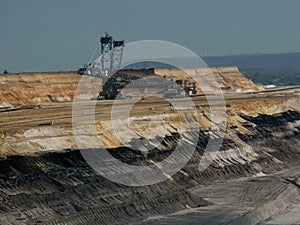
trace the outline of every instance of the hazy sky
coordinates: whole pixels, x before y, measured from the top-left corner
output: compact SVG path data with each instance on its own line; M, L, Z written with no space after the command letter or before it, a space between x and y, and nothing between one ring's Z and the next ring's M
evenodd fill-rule
M103 1L89 0L0 0L0 72L5 69L13 72L24 71L39 71L74 70L86 63L98 44L99 36L108 31L117 39L121 38L128 42L153 39L174 42L189 48L201 56L206 50L206 55L213 55L236 54L250 52L270 53L285 52L300 52L300 0L209 0L203 1L197 0L193 1L185 0L178 1L172 0L125 0L115 1L111 0Z

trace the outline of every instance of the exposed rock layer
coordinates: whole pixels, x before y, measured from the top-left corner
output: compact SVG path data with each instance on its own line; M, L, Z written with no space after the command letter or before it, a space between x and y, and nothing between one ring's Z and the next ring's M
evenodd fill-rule
M205 98L192 98L197 107L183 111L181 119L171 104L153 99L141 101L132 112L128 121L111 121L110 114L112 101L97 102L95 109L96 129L84 119L88 114L83 110L93 102L84 101L75 116L82 118L81 136L86 140L84 144L86 152L100 145L108 150L111 155L125 163L137 166L152 165L168 158L174 151L181 137L187 142L193 139L194 135L199 135L194 154L185 166L172 177L167 176L164 182L148 186L129 187L109 181L95 172L81 155L72 128L72 104L64 102L73 99L76 88L72 85L80 80L80 75L63 73L54 75L44 76L40 74L19 76L11 74L1 77L0 100L13 105L21 104L27 105L44 103L38 107L1 111L0 144L0 224L14 225L33 224L77 224L166 224L164 219L154 217L185 210L181 216L166 218L167 223L188 224L254 224L272 221L281 221L286 213L294 212L300 198L299 185L300 136L300 102L298 93L225 95L227 119L227 127L222 145L210 166L204 170L198 168L212 156L206 153L205 149L210 137L215 141L222 139L220 130L211 129L212 121L209 107ZM236 68L215 68L225 82L222 88L233 90L240 88L256 88L250 83L245 84ZM148 133L151 145L160 144L150 151L140 151L147 147L140 145L138 150L134 149L135 140L140 140L143 133ZM89 77L86 86L92 86L96 93L90 92L90 96L97 94L99 80ZM174 71L157 69L156 73L162 76L167 73L176 74ZM109 173L119 173L118 168L102 168ZM119 102L118 109L124 108L129 103L124 100ZM117 137L111 122L116 122L120 137ZM24 92L18 92L18 85L28 87ZM130 175L130 171L121 171L125 177ZM126 124L130 127L132 132L128 132ZM166 136L159 140L162 133ZM158 123L162 118L165 123ZM171 161L175 166L177 161ZM196 114L190 110L197 110ZM192 132L197 128L199 132Z
M217 203L213 200L210 200L204 192L191 191L193 187L198 187L246 176L253 176L261 174L271 174L277 171L297 165L300 159L300 144L299 140L300 128L300 112L288 110L270 115L265 114L256 116L246 115L236 110L232 111L231 120L235 118L236 122L230 124L221 149L211 166L203 171L199 171L199 167L208 138L215 132L205 129L201 130L197 147L193 156L186 166L172 178L156 185L134 188L116 184L98 175L89 167L81 156L79 151L41 154L37 156L9 156L1 162L1 182L0 193L1 199L0 216L2 224L92 224L125 224L157 215L165 214L195 207L202 207ZM129 148L120 147L110 150L111 154L124 162L135 165L163 160L172 152L178 139L177 132L173 132L162 141L167 148L157 149L146 155L141 155ZM244 209L238 216L228 217L246 224L254 224L268 218L281 210L276 209L265 199L263 204L254 204L249 208L241 203ZM300 193L297 189L289 188L287 192L298 198ZM283 187L276 190L270 199L276 198L287 187ZM278 201L285 201L281 198L290 198L289 195L282 195ZM288 208L293 203L286 203ZM213 134L218 139L218 133ZM244 198L250 198L247 193ZM264 214L260 215L262 209Z
M80 90L77 90L79 81L81 84L82 92L86 94L80 97L84 99L89 99L98 95L101 90L102 79L89 76L83 76L79 75L75 72L46 72L40 73L36 72L32 73L6 74L0 76L0 108L8 108L14 106L14 107L22 105L34 105L43 103L56 102L72 101L76 92L79 91L78 95L80 95ZM237 67L213 67L209 68L199 68L179 69L175 68L171 69L164 68L136 69L131 69L121 70L122 73L138 77L153 75L175 80L187 80L192 83L196 81L190 77L194 77L202 86L204 83L209 84L213 87L216 85L220 88L229 91L257 91L262 89L247 78L239 71ZM198 86L199 94L203 92Z

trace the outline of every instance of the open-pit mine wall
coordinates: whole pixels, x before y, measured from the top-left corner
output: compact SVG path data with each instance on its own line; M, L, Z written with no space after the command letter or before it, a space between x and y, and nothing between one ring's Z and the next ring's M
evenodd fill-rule
M196 127L200 130L195 152L187 164L171 178L167 176L164 182L148 186L130 187L115 183L101 176L92 169L82 156L75 141L72 127L63 123L43 126L33 123L14 126L9 115L16 115L16 121L28 110L44 110L42 109L24 109L14 112L1 112L1 118L6 119L7 129L1 127L0 142L0 224L13 225L43 224L47 225L64 224L72 225L159 224L155 219L152 224L148 217L165 215L183 210L203 210L201 216L191 216L195 223L185 221L181 224L257 224L265 221L273 216L293 208L300 200L299 179L292 174L284 175L278 178L268 177L299 165L300 155L300 105L299 94L281 94L265 98L253 97L244 100L227 102L227 124L226 133L221 149L209 167L203 171L199 170L199 165L206 159L203 155L210 136L217 141L220 137L220 131L210 129L212 121L207 105L199 107L197 116L187 111L182 119L189 122L183 127L186 132L181 133L176 112L163 114L165 124L157 126L150 139L150 143L156 143L161 130L166 135L158 146L146 155L134 150L131 145L148 128L150 119L158 119L159 115L154 115L147 118L143 115L132 118L129 124L134 132L129 134L123 125L125 121L119 121L120 137L116 137L112 129L112 122L109 118L96 121L96 131L84 123L81 135L86 138L86 151L100 144L106 147L115 158L132 165L140 165L151 164L164 160L174 151L180 136L187 141L193 140L195 133L190 131ZM78 82L78 75L70 74L65 82L60 78L58 84L49 83L39 74L45 89L39 96L42 100L47 94L68 95L72 100L73 93L69 90L56 88L71 83L75 76ZM16 99L23 104L33 104L33 91L25 95L29 98L23 101L23 95L17 95L1 86L1 101L14 103ZM17 75L4 75L6 84L26 86L26 82L16 81ZM116 167L106 171L110 173L119 172ZM172 224L182 221L182 217L174 222L161 224ZM125 146L120 139L127 139ZM9 76L16 82L9 82ZM46 100L50 104L59 104ZM152 107L147 105L146 109Z
M72 101L76 92L77 86L81 79L84 82L80 85L86 88L85 93L90 89L90 94L82 97L87 99L94 97L98 94L101 87L101 79L93 77L88 77L82 78L83 76L79 75L75 72L37 72L33 73L6 74L0 75L0 108L24 105L35 105L43 103Z
M230 222L235 219L243 224L255 224L264 220L277 213L282 211L281 205L284 204L285 208L293 208L294 200L300 199L300 193L295 185L287 183L266 184L247 189L248 184L240 184L243 189L237 191L235 196L241 194L233 205L239 203L236 209L223 206L210 210L218 203L207 197L211 192L207 191L196 194L190 190L207 185L219 186L213 183L244 177L252 177L270 174L299 165L300 156L300 103L298 97L289 97L278 100L252 101L231 104L227 109L228 125L222 147L210 167L203 171L199 170L205 147L210 136L216 139L220 138L219 131L209 130L211 120L207 111L199 112L200 134L195 152L185 167L174 176L159 184L139 187L129 187L112 182L99 175L90 167L77 149L72 129L56 126L34 127L27 130L21 128L13 133L1 132L0 189L0 224L14 225L37 224L70 224L74 225L95 224L123 224L134 223L152 216L171 213L196 207L204 207L205 215L197 219L207 218L206 222L217 224L221 221ZM135 140L148 124L147 120L137 118L131 122L135 132L130 136L124 131L128 146L122 146L111 130L111 121L97 121L97 134L86 125L81 135L87 137L86 148L93 148L100 143L106 146L108 150L115 158L132 165L143 165L163 160L172 153L177 144L180 133L174 116L170 115L164 126L168 131L161 144L148 154L142 154L131 148L129 139ZM197 124L196 117L187 113L185 119L190 121L191 130ZM194 132L188 132L189 128L187 125L186 132L182 137L187 140L193 139ZM97 136L100 142L90 142L90 135ZM266 197L252 194L253 189L259 192L263 191ZM221 217L214 217L215 212L223 213ZM119 172L112 167L107 173ZM231 184L221 192L231 190ZM155 134L150 142L155 143ZM229 210L238 210L238 215ZM120 130L123 127L120 120ZM254 201L251 196L258 199Z
M72 101L76 92L79 82L81 82L80 86L84 91L85 95L80 96L80 89L77 95L84 99L89 99L97 96L102 89L102 79L90 76L85 76L79 75L75 72L37 72L35 73L4 74L0 75L0 109L25 105L35 105L44 103ZM201 83L200 86L208 84L212 84L212 88L216 83L218 88L224 91L231 92L257 91L262 89L261 87L255 84L241 73L240 72L237 67L212 67L210 68L187 68L183 69L175 68L160 68L138 69L129 69L121 70L122 73L138 77L148 76L152 75L156 76L165 77L168 79L188 81L192 84L196 80L190 77L198 78ZM203 93L201 87L197 86L198 94ZM200 81L206 81L203 83Z

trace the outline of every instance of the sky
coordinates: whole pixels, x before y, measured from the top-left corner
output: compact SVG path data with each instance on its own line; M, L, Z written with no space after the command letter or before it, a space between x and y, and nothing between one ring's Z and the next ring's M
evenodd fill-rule
M300 31L299 27L300 15L300 0L180 0L108 0L104 1L88 0L0 0L0 73L5 69L11 72L46 71L55 71L74 70L86 63L97 46L101 35L108 31L116 39L124 39L126 43L143 40L160 40L173 42L188 48L200 56L212 56L240 54L300 52Z

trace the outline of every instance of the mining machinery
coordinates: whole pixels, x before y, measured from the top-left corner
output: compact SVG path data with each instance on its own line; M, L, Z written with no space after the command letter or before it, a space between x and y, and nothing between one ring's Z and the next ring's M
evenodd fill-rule
M90 59L88 63L83 67L78 69L78 73L82 75L86 75L104 77L108 77L116 72L120 69L121 65L123 50L125 44L124 40L114 40L112 36L107 33L106 32L105 36L100 37L100 45L96 49Z
M92 100L115 99L122 89L135 80L141 78L140 76L131 75L126 73L126 70L120 70L122 61L123 51L125 44L124 40L114 40L112 36L105 32L105 35L100 37L100 43L96 49L86 65L78 70L78 74L84 75L95 76L102 78L104 80L102 89L97 97L92 98ZM146 82L148 86L156 86L152 88L160 89L161 94L166 98L175 98L181 96L187 95L196 94L196 87L195 83L193 84L187 83L187 81L179 80L174 81L164 76L165 80L162 82L160 78L157 82L153 80L150 82ZM142 90L145 83L141 82L139 85L138 89ZM120 96L123 98L132 97L130 96ZM153 72L149 75L155 75ZM145 90L150 87L144 87Z

